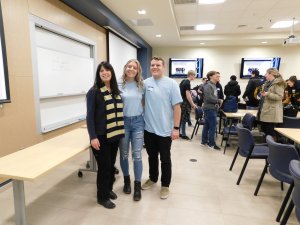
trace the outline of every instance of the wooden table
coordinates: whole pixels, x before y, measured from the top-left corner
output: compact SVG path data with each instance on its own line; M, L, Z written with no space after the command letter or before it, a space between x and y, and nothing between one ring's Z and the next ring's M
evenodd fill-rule
M300 144L300 129L294 128L275 128L275 132L276 131L281 134L299 144Z
M235 113L227 112L223 112L226 117L229 118L241 118L247 113L249 113L255 116L256 116L258 110L252 110L240 109Z
M224 155L230 138L230 134L232 125L232 121L235 119L241 120L240 119L247 113L249 113L255 116L256 116L257 112L257 110L251 110L243 109L239 109L236 113L228 112L222 112L228 120L229 122L229 127L228 136L227 134L224 150ZM222 143L224 139L225 135L224 137L225 134L223 133ZM221 125L219 122L219 132L221 128Z
M86 129L79 128L74 130L40 143L0 158L0 177L12 179L13 185L14 201L16 225L27 225L26 216L24 185L24 181L33 181L43 175L50 172L54 168L90 147L89 137Z

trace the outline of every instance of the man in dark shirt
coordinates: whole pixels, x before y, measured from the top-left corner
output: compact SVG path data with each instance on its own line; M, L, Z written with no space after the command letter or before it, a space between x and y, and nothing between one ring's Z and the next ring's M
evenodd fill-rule
M188 136L187 138L185 126L188 121L190 117L191 108L195 109L197 107L193 101L192 99L191 92L190 93L191 87L190 82L195 79L196 74L195 71L192 70L188 71L187 79L182 80L179 86L180 86L180 90L183 101L181 104L181 114L180 133L180 137L187 140L191 139Z
M259 105L259 101L254 95L255 89L263 84L263 83L259 77L259 72L257 69L253 69L251 75L252 73L252 76L248 82L246 89L242 97L246 103L247 107L258 107Z

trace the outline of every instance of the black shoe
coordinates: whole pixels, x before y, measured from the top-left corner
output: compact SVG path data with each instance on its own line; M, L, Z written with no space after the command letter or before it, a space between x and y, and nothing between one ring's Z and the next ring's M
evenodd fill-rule
M182 134L179 134L179 137L182 137Z
M181 138L186 140L190 140L191 139L187 136L182 136Z
M114 172L115 174L119 174L119 169L115 167L114 168Z
M130 176L124 176L124 183L123 192L127 194L131 194L131 185Z
M117 199L117 195L112 191L110 191L109 196L109 198L113 200Z
M98 205L99 204L103 206L108 209L112 209L116 207L116 206L112 201L108 200L101 200L103 201L98 201Z
M134 184L134 193L133 197L134 201L140 201L141 199L141 182L137 181L135 181Z

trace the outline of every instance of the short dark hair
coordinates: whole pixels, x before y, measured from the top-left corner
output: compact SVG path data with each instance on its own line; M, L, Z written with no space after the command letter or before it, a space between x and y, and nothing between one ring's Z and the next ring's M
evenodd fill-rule
M294 83L295 85L297 82L297 77L295 76L291 76L288 80Z
M255 69L253 70L252 70L251 74L255 75L255 77L258 77L259 75L259 70Z
M230 80L232 80L236 81L237 77L234 75L233 74L230 78Z

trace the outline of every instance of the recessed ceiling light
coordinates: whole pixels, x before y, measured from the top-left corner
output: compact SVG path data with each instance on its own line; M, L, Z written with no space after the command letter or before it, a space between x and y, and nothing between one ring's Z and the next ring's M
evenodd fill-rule
M200 25L196 25L195 28L195 29L199 31L212 30L215 28L215 24L198 24Z
M198 0L198 4L218 4L223 3L227 0Z
M292 21L279 21L274 23L271 27L272 28L287 28L292 26L293 24L293 22L295 23L294 24L296 24L300 21L295 21L290 20Z
M267 41L263 41L260 43L264 44L269 43Z
M139 13L137 14L144 15L146 14L146 10L143 9L141 10L136 11Z
M200 45L205 45L205 43L203 42L201 42Z
M157 38L161 38L163 36L161 34L157 34L155 35Z

